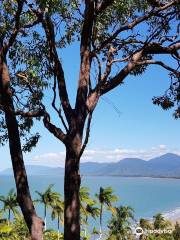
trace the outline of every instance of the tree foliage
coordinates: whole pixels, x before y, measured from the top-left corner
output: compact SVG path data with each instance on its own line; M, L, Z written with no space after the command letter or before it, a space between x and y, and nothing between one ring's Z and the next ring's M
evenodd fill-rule
M42 1L3 1L0 6L1 42L8 54L7 62L11 77L11 87L22 138L24 143L23 151L29 151L38 141L40 136L39 133L31 133L30 130L33 125L33 116L37 121L43 115L46 122L45 126L57 137L63 138L63 134L54 134L58 129L51 125L49 116L45 112L45 108L42 100L44 95L47 95L47 88L52 89L52 99L51 103L54 109L58 114L66 131L69 129L68 119L63 119L64 115L67 117L65 106L63 102L69 102L65 84L63 89L61 86L65 83L64 78L62 63L58 62L62 71L57 72L57 61L61 61L60 55L61 49L65 48L74 43L81 45L81 54L83 53L84 41L88 44L89 57L91 60L89 76L85 92L86 98L85 100L87 115L93 110L100 96L116 87L124 81L125 77L129 74L137 75L143 73L149 65L153 64L164 68L170 72L170 86L163 96L153 98L153 103L159 105L164 109L175 108L174 115L176 119L180 116L179 103L179 74L178 70L179 58L178 50L179 48L179 26L178 22L179 16L179 11L178 1L151 1L139 0L133 1L129 0L124 3L124 1L86 1L83 3L77 0L71 1L60 0L48 1ZM159 54L168 54L172 60L177 66L173 68L164 61L159 61L155 56ZM6 128L3 116L2 115L0 123L2 145L8 139L7 135ZM56 99L59 94L60 99L55 107ZM86 25L86 21L90 17L91 21ZM87 28L88 31L83 30L83 26ZM54 57L52 51L56 51ZM3 105L1 111L3 114ZM61 96L64 95L66 99Z
M11 211L15 216L19 214L18 207L17 196L15 192L14 193L14 189L12 189L8 192L7 196L0 196L0 202L4 203L3 204L3 207L1 212L2 212L6 213L8 217L8 221L12 220L11 219Z

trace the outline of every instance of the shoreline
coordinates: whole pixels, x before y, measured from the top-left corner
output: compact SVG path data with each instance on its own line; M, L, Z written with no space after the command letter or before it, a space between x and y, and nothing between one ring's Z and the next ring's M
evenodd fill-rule
M128 178L143 178L158 179L175 179L180 180L180 175L179 177L175 177L159 176L145 176L129 175L123 175L125 176L121 175L92 175L92 174L90 175L86 174L88 175L83 175L82 173L81 177L113 177ZM63 176L62 174L61 176Z
M162 212L158 212L161 213L165 220L168 220L172 225L173 227L176 223L176 222L180 224L180 207L176 207L178 208L175 208L172 210ZM151 217L147 217L143 218L146 219L150 221L151 222L153 222L153 218L151 215ZM139 217L138 221L140 219Z
M86 174L88 175L83 174L81 175L82 179L84 177L112 177L129 178L146 178L155 179L153 178L162 179L175 179L180 180L180 175L179 177L175 177L159 176L145 176L129 175L125 176L121 175L100 175ZM44 174L29 174L28 177L37 177L41 176L46 177L50 177L55 176L60 177L58 176L63 177L65 176L62 174L52 175L48 174L50 175ZM0 177L13 177L13 175L9 174L1 174L1 171L0 173Z
M180 223L180 207L178 207L172 210L168 211L162 213L163 217L171 222L173 225L177 223L176 222Z

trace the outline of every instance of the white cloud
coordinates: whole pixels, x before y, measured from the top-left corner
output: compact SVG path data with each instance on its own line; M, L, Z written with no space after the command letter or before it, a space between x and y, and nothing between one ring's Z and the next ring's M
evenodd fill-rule
M55 166L64 166L65 152L63 151L61 152L51 152L38 155L34 156L32 160L28 161L28 164L42 165Z
M169 152L173 153L178 154L180 155L180 150L176 149L172 149L163 144L160 145L155 147L153 147L150 149L131 149L125 148L105 149L91 149L85 150L84 154L83 154L81 162L116 162L125 158L140 158L146 160L165 154ZM38 155L34 156L34 158L28 163L31 164L36 164L54 166L64 166L65 155L65 151L61 151L63 152L53 152L45 153Z

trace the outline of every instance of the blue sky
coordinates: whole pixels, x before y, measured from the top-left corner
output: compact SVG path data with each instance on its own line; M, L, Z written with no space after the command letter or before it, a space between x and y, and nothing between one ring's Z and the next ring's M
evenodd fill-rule
M129 76L125 81L123 85L117 88L110 93L102 97L93 116L90 138L88 146L82 161L117 161L125 157L140 157L146 159L169 152L180 153L179 133L180 127L180 120L175 120L172 116L172 111L164 111L159 107L152 104L152 97L160 95L167 89L169 83L168 72L159 67L152 66L142 75L137 77ZM64 146L44 129L43 124L39 123L36 128L38 128L42 136L38 145L31 153L24 156L26 164L33 164L53 166L63 166L64 162L65 150ZM68 86L68 89L72 103L74 103L75 94L79 72L79 50L77 46L74 46L61 52L62 61ZM4 169L11 166L9 151L7 146L0 149L0 152L2 161L0 166L0 170ZM50 94L46 94L45 100L46 104L50 99ZM170 60L165 56L166 61ZM51 113L55 119L53 111Z

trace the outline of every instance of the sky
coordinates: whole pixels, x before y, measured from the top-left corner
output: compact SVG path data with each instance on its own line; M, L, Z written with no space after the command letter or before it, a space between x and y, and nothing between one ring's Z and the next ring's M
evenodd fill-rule
M180 124L180 120L175 120L172 115L172 111L164 111L159 107L152 104L152 97L161 95L168 87L169 81L168 72L160 67L152 66L142 75L134 77L130 75L124 82L124 84L102 97L94 113L92 123L89 142L86 150L82 158L82 162L92 161L101 162L115 162L127 157L137 157L147 160L160 155L170 152L180 154L180 143L179 138ZM64 166L65 150L64 146L44 128L42 123L37 123L35 130L39 130L41 137L37 147L30 153L24 155L26 165L44 165L53 167ZM74 103L75 93L77 86L79 71L79 47L76 45L64 50L60 53L64 70L71 102ZM11 166L10 156L8 146L0 147L0 154L1 158L0 171ZM60 125L55 116L55 112L50 112L58 127ZM49 103L51 96L48 92L45 97L45 102ZM165 55L166 61L169 61L167 57Z

